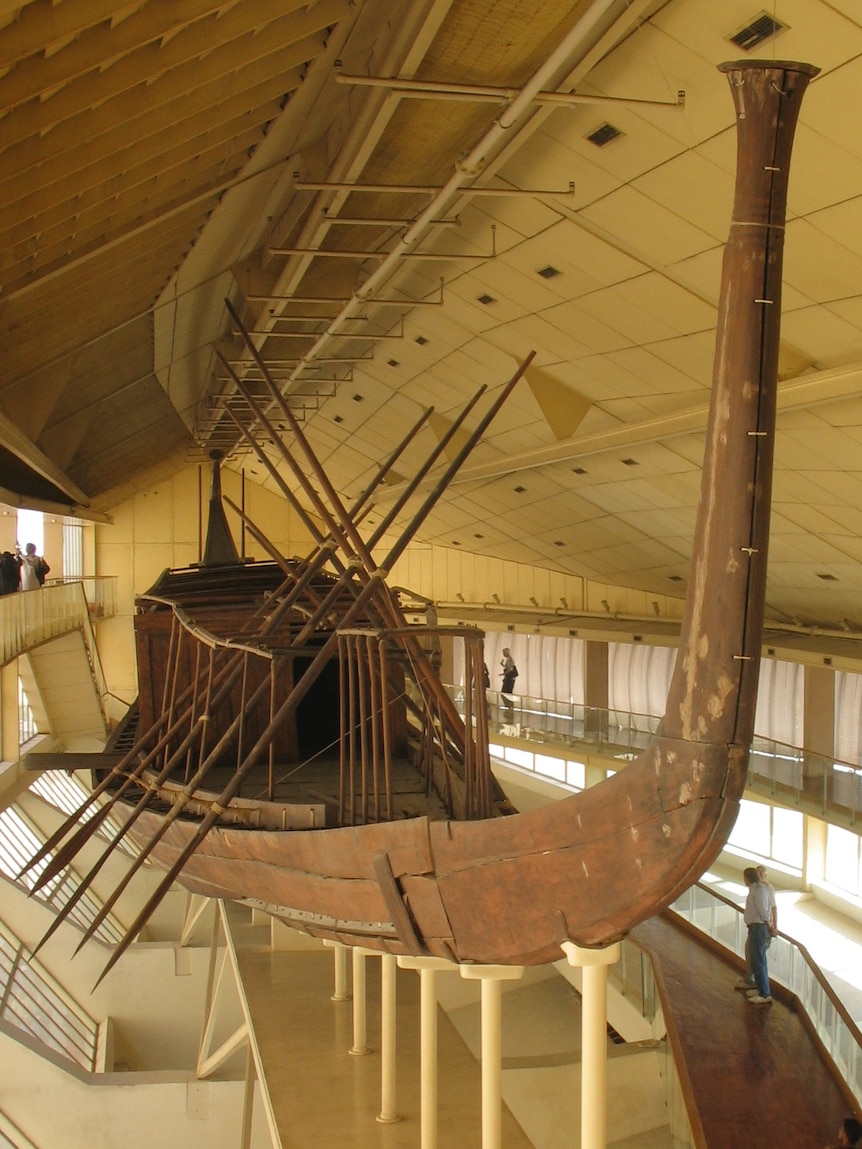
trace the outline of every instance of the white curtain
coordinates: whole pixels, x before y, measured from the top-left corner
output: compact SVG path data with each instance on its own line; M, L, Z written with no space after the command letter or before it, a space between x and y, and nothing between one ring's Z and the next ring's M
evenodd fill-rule
M503 647L508 647L519 673L515 686L515 694L582 705L584 701L584 641L576 638L539 635L515 634L504 632L487 632L485 638L485 661L489 669L491 689L499 691L501 684L501 664ZM456 685L464 685L463 644L456 642L453 654L453 677Z
M804 667L800 664L773 659L762 659L760 667L758 695L755 716L755 733L759 736L793 746L802 747L804 738Z
M835 677L835 755L839 760L854 764L862 765L862 745L860 745L860 729L862 729L862 675L837 670Z
M676 659L676 650L672 648L634 644L608 643L609 709L626 714L647 715L660 717L664 714L669 685Z

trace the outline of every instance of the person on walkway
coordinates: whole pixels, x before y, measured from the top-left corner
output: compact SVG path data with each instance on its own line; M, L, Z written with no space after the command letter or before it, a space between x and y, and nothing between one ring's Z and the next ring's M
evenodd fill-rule
M862 1144L862 1122L851 1116L844 1119L838 1131L836 1146L840 1149L855 1149ZM831 1145L825 1149L832 1149Z
M36 554L36 545L32 542L26 544L25 553L20 556L21 589L25 591L39 589L43 584L46 576L50 569L44 558Z
M765 866L759 864L756 868L759 881L766 891L769 899L770 907L770 919L768 925L768 936L766 944L767 950L774 936L778 934L777 919L777 902L774 888L768 880L768 872ZM747 935L744 949L746 972L744 976L736 982L734 989L747 992L755 989L755 981L751 965L750 940Z
M512 658L510 648L503 648L503 656L500 663L502 679L501 693L504 706L506 720L511 721L513 717L513 700L511 696L518 673L517 668Z
M777 904L775 890L771 883L768 880L768 873L767 868L763 865L759 865L755 867L756 869L759 883L765 888L770 902L769 939L767 942L767 949L773 937L777 936L778 931L777 920Z
M20 581L20 568L18 559L9 550L4 550L0 555L0 596L15 592L19 589Z
M770 907L769 896L763 885L759 882L756 867L747 867L743 874L748 890L744 911L744 921L747 927L752 971L757 992L748 996L749 1003L758 1005L772 1004L772 999L767 967L767 945L769 937Z

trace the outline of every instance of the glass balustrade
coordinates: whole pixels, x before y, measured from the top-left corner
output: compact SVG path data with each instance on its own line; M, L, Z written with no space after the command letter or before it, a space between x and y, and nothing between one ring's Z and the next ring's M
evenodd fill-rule
M637 756L659 725L659 717L616 710L608 710L524 695L504 695L500 691L488 690L489 735L545 745L549 754L570 751L612 759L614 770ZM754 735L750 752L748 786L750 790L838 825L854 827L862 817L862 767ZM463 691L450 685L447 690L463 714ZM546 773L539 764L526 767L540 774Z

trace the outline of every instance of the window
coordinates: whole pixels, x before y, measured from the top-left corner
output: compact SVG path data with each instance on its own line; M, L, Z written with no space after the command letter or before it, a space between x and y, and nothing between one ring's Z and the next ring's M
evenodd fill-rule
M825 880L830 884L855 896L862 894L862 882L860 882L860 844L861 840L859 834L830 824L827 829Z
M19 741L19 745L23 745L38 734L38 730L35 717L22 683L19 677L18 685Z
M83 524L74 522L63 522L63 561L62 568L63 578L67 580L80 580L83 576Z
M740 813L727 843L736 851L754 857L774 861L784 867L801 872L804 859L804 820L802 812L744 799L740 802Z

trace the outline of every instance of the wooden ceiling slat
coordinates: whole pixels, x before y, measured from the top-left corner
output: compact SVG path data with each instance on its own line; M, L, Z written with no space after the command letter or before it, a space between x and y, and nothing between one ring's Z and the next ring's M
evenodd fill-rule
M149 43L156 43L204 17L216 15L220 5L212 0L161 0L156 3L142 3L138 10L118 24L113 24L106 19L66 34L67 44L58 53L33 58L43 47L52 43L54 39L46 39L29 53L13 56L16 46L13 38L3 37L0 61L4 66L15 65L0 81L0 106L10 108L41 95L122 57ZM54 11L66 8L81 10L90 6L62 4L54 7Z
M223 184L230 181L237 171L236 166L229 167L226 159L210 168L194 174L194 183L187 187L172 184L166 187L154 176L148 190L144 184L128 206L117 204L117 211L107 216L100 206L91 213L83 212L82 225L71 236L65 223L51 228L40 236L36 256L30 265L30 275L37 278L70 260L80 259L103 246L116 244L129 232L151 224L155 228L163 216L182 208L187 201L197 201L198 227L202 224L218 200Z
M32 137L5 151L0 176L0 202L11 202L19 196L21 187L33 186L33 167L38 164L40 185L66 178L87 164L137 145L142 140L164 143L164 132L194 131L183 126L197 117L210 123L221 115L223 108L229 116L235 105L251 109L281 100L299 87L303 76L300 68L268 75L260 83L260 71L256 62L239 71L215 80L192 92L185 92L166 102L147 107L139 115L124 118L118 130L115 111L104 106L89 110L81 116L60 125L44 139ZM12 193L6 194L6 182L15 179Z
M182 186L192 179L200 186L202 179L201 172L211 172L214 182L220 183L243 166L251 149L261 141L260 125L255 122L248 126L238 123L220 125L213 140L207 138L164 151L158 158L150 157L126 171L97 175L88 188L54 184L55 192L67 191L62 201L52 203L47 195L34 195L30 201L20 201L16 207L0 210L0 248L13 246L35 237L41 246L50 246L53 236L69 235L69 250L74 251L77 234L90 222L113 221L135 211L140 215L140 204L152 188Z
M110 19L115 13L127 7L127 3L122 0L87 0L86 4L55 3L51 0L37 0L35 2L23 5L17 19L3 28L0 43L0 67L7 67L22 59L43 51L47 46L76 37L103 21Z
M227 133L246 118L253 118L261 128L280 113L283 84L280 76L252 92L245 91L215 107L209 105L194 114L172 119L166 110L156 129L151 131L151 116L127 126L123 133L104 133L45 161L40 165L38 186L34 192L32 165L0 182L0 203L6 208L39 194L53 194L58 202L67 197L69 187L87 187L125 171L132 165L153 160L165 150L165 130L170 128L169 146L174 147L184 143L193 150L201 137ZM181 112L185 102L178 100L175 112ZM294 86L302 82L297 70ZM54 187L59 183L66 185L66 191ZM135 130L139 127L144 131L139 135Z
M7 379L16 379L38 364L47 362L150 308L189 246L193 215L181 213L152 232L139 232L107 250L94 252L88 260L60 272L8 300L2 314L0 333L4 348L4 374ZM26 324L35 317L32 327Z
M276 50L282 54L285 71L316 57L322 49L321 33L349 12L349 0L322 0L308 12L294 13L272 20L257 33L252 26L260 20L238 19L236 14L257 9L260 2L277 9L281 0L258 0L252 5L240 5L224 18L238 25L236 33L239 38L226 40L231 30L219 24L217 46L213 48L213 40L197 32L195 45L187 44L187 33L165 46L148 45L99 74L89 74L63 87L62 92L49 99L32 101L15 109L0 121L0 148L5 148L32 135L47 132L95 104L113 103L118 128L127 118L247 64L261 60Z

